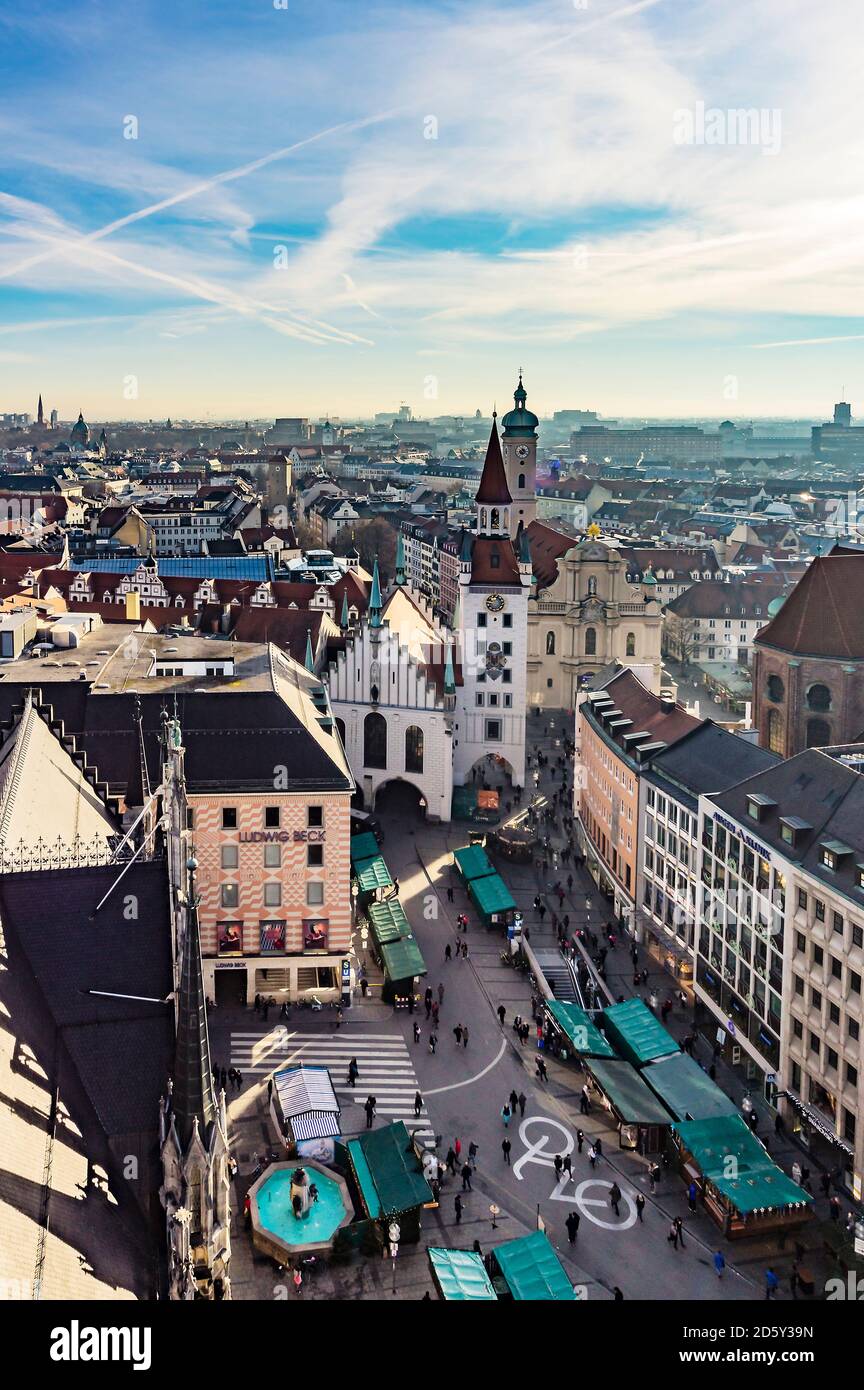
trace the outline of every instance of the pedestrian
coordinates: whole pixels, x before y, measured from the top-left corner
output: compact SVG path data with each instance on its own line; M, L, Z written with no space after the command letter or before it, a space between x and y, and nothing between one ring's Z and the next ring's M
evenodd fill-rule
M499 1023L502 1028L505 1020L506 1013L506 1009L503 1005L499 1005L497 1012L499 1019Z
M371 1130L374 1116L375 1103L373 1097L369 1094L364 1104L364 1109L366 1113L366 1128Z
M300 1297L302 1290L303 1276L299 1267L294 1269L293 1277L293 1281L296 1295Z
M793 1300L797 1300L797 1296L800 1285L800 1277L797 1262L793 1262L790 1273L790 1292Z
M765 1272L766 1300L772 1300L776 1295L779 1282L778 1278L773 1268L769 1267Z
M646 1199L642 1193L638 1193L635 1199L635 1203L638 1219L640 1223L643 1223L643 1214L646 1203Z
M452 949L450 943L448 942L445 947L445 961L449 963L452 959Z
M446 1166L455 1177L457 1156L451 1144L446 1157Z
M594 1142L595 1153L598 1161L602 1157L603 1151L602 1139L598 1136Z
M840 1199L835 1195L831 1197L829 1204L829 1212L831 1221L835 1223L839 1222L841 1211L841 1206Z
M443 983L438 986L438 1007L440 1008L444 1001L444 987Z
M236 1085L238 1092L242 1087L243 1079L241 1071L239 1069L235 1069L235 1079Z
M590 1111L590 1096L587 1083L582 1086L580 1094L580 1111L582 1115L587 1115Z
M434 1032L430 1034L429 1043L429 1050L430 1054L435 1055L438 1040L436 1035Z
M683 1221L680 1216L676 1216L673 1223L676 1229L678 1241L682 1249L685 1248L685 1243L683 1237Z
M453 1033L456 1041L457 1047L461 1044L462 1038L462 1025L457 1023L457 1024L453 1029Z
M713 1263L715 1271L719 1281L723 1278L726 1264L725 1257L722 1251L718 1250L714 1252Z
M457 1193L454 1200L454 1204L456 1223L458 1226L461 1222L463 1207L461 1196Z
M511 1163L510 1155L511 1149L511 1142L509 1138L505 1138L501 1145L505 1163L509 1166Z
M220 1072L221 1080L221 1088L223 1091L227 1089L227 1072L226 1068L222 1067Z
M475 1141L470 1142L468 1152L469 1161L476 1170L477 1162L478 1146Z
M458 1162L461 1156L462 1146L461 1141L457 1135L454 1140L454 1149L456 1156Z
M577 1129L576 1136L578 1154L582 1154L584 1139L584 1134L581 1129Z
M453 903L454 901L454 891L452 886L448 886L447 891L447 896L448 902Z
M688 1203L691 1214L695 1213L696 1209L697 1191L695 1182L691 1182L688 1188Z
M624 1296L622 1290L617 1286L613 1286L613 1301L624 1301Z
M461 951L462 959L467 961L469 958L469 949L467 941L463 941Z
M597 1158L596 1150L593 1144L588 1148L588 1156L590 1165L593 1171L595 1167Z
M556 1179L560 1181L562 1169L563 1169L563 1158L561 1154L556 1154L554 1160L554 1166L556 1175Z
M791 1166L791 1174L793 1182L800 1186L802 1179L802 1168L796 1159Z
M419 1090L415 1093L414 1104L414 1108L415 1118L419 1118L423 1103L422 1095Z
M352 1089L355 1088L356 1080L359 1075L359 1069L356 1057L352 1057L349 1061L348 1066L348 1083Z
M572 1178L572 1161L569 1153L563 1157L563 1172L566 1173L568 1180Z
M432 1018L432 1027L437 1028L439 1020L440 1006L437 1001L433 1001L431 1010Z
M509 1104L506 1101L501 1111L501 1115L505 1128L509 1127L509 1124L511 1116L511 1112Z
M268 1104L272 1097L273 1085L273 1080L271 1076L267 1083L267 1088Z
M467 1049L469 1037L469 1032L468 1027L463 1025L463 1049Z
M512 1089L508 1098L511 1112L511 1114L515 1115L518 1104L518 1096L515 1089Z
M421 1035L421 1030L418 1023L415 1021L413 1025L413 1031L414 1041L415 1045L419 1043Z
M674 1249L678 1249L679 1234L677 1220L673 1220L670 1226L669 1232L667 1236L667 1242L672 1243Z
M521 1117L524 1117L527 1100L524 1092L520 1092L517 1098Z
M472 1191L471 1182L472 1171L470 1164L466 1161L461 1171L463 1190Z
M575 1211L571 1211L567 1218L565 1223L568 1235L569 1243L575 1244L578 1232L580 1221L580 1217Z
M536 1062L536 1069L539 1079L545 1083L548 1079L546 1064L542 1057L537 1057Z
M830 1194L831 1182L830 1176L827 1172L823 1172L820 1176L820 1182L822 1189L823 1197L828 1198Z
M617 1182L613 1182L609 1195L610 1205L615 1213L616 1217L620 1217L620 1209L619 1205L621 1200L622 1194L621 1190Z

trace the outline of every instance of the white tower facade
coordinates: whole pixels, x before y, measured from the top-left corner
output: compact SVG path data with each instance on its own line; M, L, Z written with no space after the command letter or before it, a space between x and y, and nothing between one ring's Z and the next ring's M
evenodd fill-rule
M454 782L459 786L471 781L472 768L485 765L490 754L504 758L514 786L524 786L527 679L527 608L532 578L526 540L520 535L518 547L511 538L513 500L508 486L495 419L475 503L477 518L476 533L465 532L460 559L458 610L453 619L462 666L462 685L457 691L453 740Z

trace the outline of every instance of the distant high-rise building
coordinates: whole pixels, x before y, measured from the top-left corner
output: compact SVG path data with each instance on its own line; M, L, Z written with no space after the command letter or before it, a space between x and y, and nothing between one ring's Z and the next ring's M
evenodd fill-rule
M851 405L846 402L839 402L834 405L834 414L833 421L836 426L849 427L852 419L851 414Z
M52 410L50 416L50 424L52 429L56 429L58 425L58 412L56 408Z

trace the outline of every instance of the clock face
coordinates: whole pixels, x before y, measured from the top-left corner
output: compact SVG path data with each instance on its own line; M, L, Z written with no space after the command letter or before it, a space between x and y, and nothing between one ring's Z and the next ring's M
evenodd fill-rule
M486 598L486 606L489 611L495 613L500 612L505 607L505 601L503 596L499 594L493 593Z
M515 451L517 456L521 459L524 459L528 457L530 452L529 446L523 444L518 446Z

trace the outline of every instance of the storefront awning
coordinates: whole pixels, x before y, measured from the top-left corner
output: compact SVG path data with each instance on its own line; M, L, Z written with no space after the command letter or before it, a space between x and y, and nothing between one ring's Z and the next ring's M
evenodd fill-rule
M379 850L378 842L372 832L367 831L351 837L350 844L350 856L352 865L365 859L377 857Z
M495 872L493 867L484 848L479 845L472 845L455 851L453 856L456 866L465 882L489 876Z
M651 1061L680 1051L680 1046L641 999L633 998L603 1010L602 1019L604 1031L619 1055L640 1067Z
M468 890L480 914L488 918L516 910L516 904L507 886L496 872L485 877L473 880L468 885Z
M410 935L381 947L382 964L385 974L389 981L394 982L411 979L417 976L425 976L427 972L425 961L414 937Z
M427 1252L437 1285L445 1301L497 1301L497 1296L484 1266L482 1257L473 1251L455 1250L430 1247Z
M701 1173L731 1204L742 1215L765 1209L809 1204L814 1199L773 1163L763 1145L753 1134L740 1114L674 1124L673 1129L683 1147L692 1157ZM731 1170L738 1175L734 1178L728 1177Z
M827 1117L823 1116L815 1107L806 1103L790 1089L785 1092L778 1093L778 1098L784 1096L810 1127L816 1130L824 1139L840 1148L849 1155L854 1155L854 1146L850 1144L833 1130Z
M374 938L380 947L411 935L411 928L399 898L391 898L381 902L371 904L367 911Z
M516 1239L494 1248L494 1258L515 1301L576 1301L571 1282L545 1233L537 1231Z
M360 890L362 893L373 892L379 889L393 886L393 879L383 857L379 854L371 858L359 861L353 866Z
M546 1001L546 1009L565 1034L575 1051L586 1056L615 1058L614 1049L593 1022L589 1014L578 1005L558 1000L552 999Z
M672 1056L647 1064L640 1074L678 1121L707 1119L715 1116L738 1114L737 1108L692 1057L682 1051Z
M644 1080L641 1074L630 1062L620 1059L603 1059L587 1058L584 1065L610 1103L622 1123L629 1124L650 1124L671 1125L671 1117L668 1111Z

